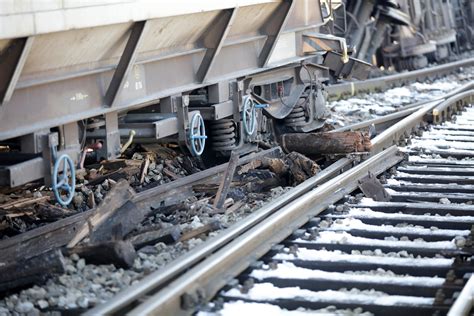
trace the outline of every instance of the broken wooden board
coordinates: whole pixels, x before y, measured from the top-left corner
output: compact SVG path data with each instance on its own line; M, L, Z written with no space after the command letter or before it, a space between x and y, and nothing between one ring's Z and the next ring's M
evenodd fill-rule
M229 160L228 166L224 174L215 197L213 205L216 209L221 209L227 196L236 168L238 164L239 158L239 154L232 152L231 156Z
M50 200L50 196L42 196L40 197L24 198L16 200L0 205L0 209L8 210L9 209L15 208L17 209L26 207L38 203L45 202Z
M139 145L148 152L150 152L163 159L174 159L177 155L176 151L173 150L162 145L154 143L149 143L151 144L143 144Z
M38 284L47 280L47 278L55 274L65 273L65 262L60 250L55 250L34 257L29 259L19 261L2 266L0 266L0 293L33 284Z
M113 238L117 240L121 240L129 233L137 227L143 220L149 212L148 210L139 210L133 202L127 201L105 220L94 228L90 234L89 241L90 244L95 244L111 240Z
M0 240L0 266L17 261L34 257L47 252L51 250L58 249L66 245L81 227L86 223L86 219L95 213L95 209L74 215L34 229L22 234L12 237L8 239ZM199 182L207 183L216 181L221 178L228 165L226 163L194 174L140 193L135 195L132 200L139 209L150 209L154 205L159 204L163 201L167 200L174 201L179 197L181 193L191 191L193 185ZM263 157L281 157L281 149L278 147L254 154L249 155L240 159L240 164L244 164L256 159L260 159Z
M0 266L6 264L34 257L52 250L57 249L67 244L71 238L85 221L93 212L94 210L83 212L34 229L10 238L6 239L0 241Z
M115 159L113 160L109 160L103 161L99 164L103 167L108 170L117 170L121 168L130 167L139 167L143 164L140 160L126 159Z
M214 220L202 226L201 226L187 232L183 233L179 240L180 242L185 241L199 236L202 234L211 232L217 230L221 228L221 224L218 220Z
M145 176L147 175L150 163L151 163L151 159L150 155L146 154L145 158L141 165L139 183L142 184L145 182Z
M262 159L254 160L242 166L238 172L239 175L249 172L251 170L256 169L261 167L263 168L267 168L271 171L279 175L284 174L288 172L288 166L283 159L279 158L271 158L263 157Z
M303 182L313 176L317 174L320 170L319 165L312 160L301 154L296 152L291 152L293 153L288 154L286 158L288 162L289 166L289 170L291 182L292 185L295 186Z
M98 175L94 178L90 179L88 185L94 185L99 184L108 179L110 180L111 179L118 182L118 181L123 179L127 179L132 176L135 175L139 174L140 170L140 166L126 166L128 167L118 169L118 170L113 171L104 175Z
M75 254L85 259L87 263L96 264L113 264L117 267L124 268L129 268L133 266L133 263L137 255L134 246L128 241L109 241L96 244L79 246L67 250L68 255Z
M104 199L91 215L87 218L87 222L82 225L75 235L69 242L67 245L68 249L75 246L90 233L90 229L96 228L108 218L113 215L113 213L133 197L134 193L127 181L121 180L110 190Z
M162 242L168 244L176 242L181 236L181 229L177 226L173 226L168 228L154 230L143 232L133 236L126 240L130 241L137 250L143 247L149 245L153 245Z
M309 133L291 133L282 135L281 140L283 149L287 152L291 152L293 151L312 156L326 154L344 154L358 152L368 152L371 148L371 142L368 133L350 131L348 132Z

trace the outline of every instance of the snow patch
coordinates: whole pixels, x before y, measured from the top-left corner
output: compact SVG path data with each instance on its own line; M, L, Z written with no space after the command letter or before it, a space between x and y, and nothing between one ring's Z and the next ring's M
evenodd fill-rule
M356 290L346 291L336 291L332 290L320 291L312 291L303 289L296 287L279 288L269 283L260 283L255 285L246 293L242 293L237 289L232 289L223 294L226 296L249 299L259 301L270 301L280 299L293 299L297 298L313 302L340 302L357 304L371 304L388 306L407 305L413 306L426 305L433 305L434 298L407 296L391 295L381 292L372 290L368 291L360 291Z

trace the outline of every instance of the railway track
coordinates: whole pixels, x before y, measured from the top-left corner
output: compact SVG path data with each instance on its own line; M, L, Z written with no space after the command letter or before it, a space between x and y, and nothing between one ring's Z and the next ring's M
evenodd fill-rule
M442 76L453 72L463 67L468 67L474 65L474 58L468 58L462 60L434 66L418 70L406 72L403 72L378 78L369 79L361 81L346 82L328 86L326 89L330 99L335 99L347 96L353 96L359 93L366 92L371 92L385 90L392 87L399 86L411 82L424 80L428 78L438 78Z
M254 227L258 227L263 222L285 207L295 210L291 204L296 203L316 187L321 186L361 161L361 155L351 155L341 159L310 180L292 190L229 229L192 250L129 289L121 293L107 303L92 310L90 314L121 313L125 310L131 311L137 306L137 302L170 286L179 276L220 250L226 248L228 243L234 241ZM396 113L365 122L341 128L336 131L365 129L373 124L378 135L373 141L373 155L396 143L403 144L410 132L424 124L420 119L425 118L438 122L444 119L462 107L474 86L469 83L439 98L410 105ZM65 238L78 227L84 224L84 220L93 210L59 221L54 224L2 242L0 246L5 256L23 258L25 252L30 256L39 255L46 251L60 247L67 242ZM143 210L152 208L156 200L175 200L180 197L185 198L195 184L216 182L223 176L229 164L224 164L172 182L167 185L137 193L130 201ZM263 256L269 249L268 245L274 245L305 223L296 220L297 225L282 226L282 236L275 236L263 245L259 253ZM239 160L239 166L259 157L279 157L280 150L274 148ZM351 180L348 188L331 187L333 191L338 191L326 204L333 203L357 187L357 183ZM185 297L191 307L206 301L213 295L203 295L198 292ZM391 165L401 157L386 157L390 154L384 153L380 159L380 172L389 167L383 162L386 158ZM34 248L35 240L61 232L47 243L39 244ZM250 260L246 256L239 265L244 269L255 260L255 251ZM229 278L224 276L224 283L212 286L218 289L226 284ZM319 201L316 196L313 201ZM175 313L171 309L168 313Z
M377 314L406 312L423 314L446 313L472 269L469 258L472 254L470 235L474 217L469 214L474 210L470 203L472 191L472 135L474 131L469 125L474 118L474 110L468 107L454 122L433 126L421 135L420 128L426 125L426 120L439 123L472 102L473 91L467 88L440 101L426 104L373 139L373 151L370 158L349 169L357 161L357 157L343 158L321 173L267 205L190 254L190 260L174 266L173 273L155 273L103 305L91 310L89 314L115 314L127 312L133 315L160 314L188 314L200 309L215 312L222 308L260 308L249 303L271 303L274 308L294 309L300 307L316 310L331 305L338 309L357 308ZM357 189L360 180L370 172L376 176L384 173L391 168L391 173L384 175L391 198L389 202L378 202L347 195ZM406 141L416 130L418 136L411 139L412 144L399 150L394 144L402 140ZM217 294L215 304L205 304ZM344 198L347 203L330 206ZM343 288L356 290L339 291Z
M432 127L420 136L413 139L412 144L403 149L408 155L392 170L384 185L391 196L389 203L353 196L345 197L346 203L330 207L295 232L262 258L259 268L249 270L239 276L240 283L221 292L217 299L225 309L240 300L246 303L237 304L265 303L292 310L300 307L316 310L334 306L338 309L352 309L361 308L376 315L399 315L404 312L413 315L446 314L474 268L471 259L472 254L473 200L474 163L473 140L469 134L474 118L474 110L468 107L465 112L458 116L456 122ZM457 154L457 159L433 158L432 153L448 147Z
M81 313L95 306L90 314L181 314L219 312L222 304L207 305L212 299L231 300L226 291L236 290L245 295L258 286L253 271L277 268L280 263L270 255L298 255L299 247L285 244L310 232L312 242L327 232L353 233L356 222L344 219L314 219L334 211L341 215L365 201L351 196L368 174L390 178L386 186L409 181L426 170L438 173L452 167L403 164L406 156L424 153L423 143L438 159L461 158L470 153L470 130L461 129L446 136L443 130L419 135L428 122L440 123L472 101L472 83L433 101L413 104L391 115L340 129L335 132L365 129L361 132L329 133L330 125L343 125L387 113L407 103L434 97L422 91L445 91L473 78L474 70L472 58L412 72L364 81L373 65L387 69L420 69L431 63L469 56L473 7L464 1L416 1L404 7L402 1L376 2L299 0L283 1L238 0L210 4L165 5L159 11L155 5L139 1L71 5L48 0L55 5L0 6L0 19L6 27L0 29L0 150L0 293L0 314ZM453 175L435 174L449 192L441 201L469 203L469 196L460 194L469 183L469 162L463 161ZM363 92L381 90L419 80L431 81L449 73L431 90L424 84L390 90L382 97L392 102L378 102L378 96L359 103L327 105L327 99ZM392 203L427 202L404 198L413 192L390 188ZM439 203L437 193L420 191L428 203ZM323 84L351 78L362 80L324 88ZM465 235L456 236L455 244L470 242ZM356 313L371 312L369 304L357 308ZM414 133L420 138L401 151ZM364 113L347 118L365 104ZM458 293L460 287L433 297ZM454 125L470 125L467 117ZM335 225L348 222L347 231ZM346 197L346 204L331 207ZM113 18L106 16L112 10L117 13ZM466 286L461 296L470 296ZM428 10L417 11L426 4ZM423 185L433 187L427 179Z

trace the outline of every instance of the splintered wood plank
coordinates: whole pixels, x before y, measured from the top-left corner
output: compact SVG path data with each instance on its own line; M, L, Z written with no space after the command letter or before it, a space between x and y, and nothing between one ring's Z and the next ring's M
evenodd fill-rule
M42 282L52 275L65 272L65 264L63 256L59 250L53 250L29 259L22 260L2 266L0 266L0 292L14 289L28 285Z
M113 213L121 207L128 201L132 199L134 193L127 181L121 180L110 190L104 199L86 221L79 229L73 238L69 242L66 247L71 248L76 246L82 239L89 235L91 229L96 228L108 218L113 215Z

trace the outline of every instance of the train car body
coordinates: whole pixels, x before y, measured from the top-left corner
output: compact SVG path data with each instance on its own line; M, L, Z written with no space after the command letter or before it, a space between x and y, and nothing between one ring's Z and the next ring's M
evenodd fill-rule
M474 18L473 14L474 0L441 0L353 1L349 0L345 2L347 13L348 27L345 33L340 35L348 38L349 43L356 48L355 57L372 62L377 57L375 63L386 67L393 66L398 70L409 69L407 70L419 69L427 66L429 62L441 62L453 54L472 49L472 44L474 40Z
M243 151L255 146L272 128L271 120L285 120L289 129L306 131L322 126L324 98L319 81L324 79L329 68L338 69L341 76L350 76L357 62L349 58L344 40L329 35L333 9L340 4L314 0L158 1L131 0L61 1L47 0L39 2L1 2L0 8L0 141L4 152L0 153L0 185L17 186L42 177L48 183L58 156L67 155L77 164L81 164L81 153L93 150L99 160L116 158L130 142L175 142L195 156L203 154L206 140L215 152L225 155L235 150ZM206 128L212 132L206 136Z

